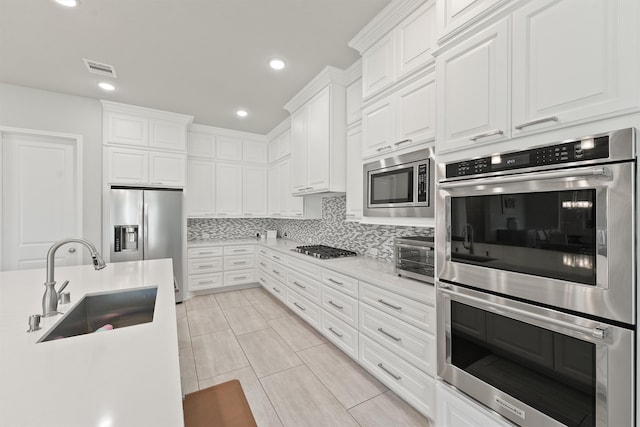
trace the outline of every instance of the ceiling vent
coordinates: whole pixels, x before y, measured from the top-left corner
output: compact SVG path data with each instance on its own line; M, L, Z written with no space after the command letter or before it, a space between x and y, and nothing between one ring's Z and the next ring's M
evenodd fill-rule
M92 73L108 77L115 78L117 77L114 67L110 65L91 60L85 59L83 57L83 62L84 62L89 72Z

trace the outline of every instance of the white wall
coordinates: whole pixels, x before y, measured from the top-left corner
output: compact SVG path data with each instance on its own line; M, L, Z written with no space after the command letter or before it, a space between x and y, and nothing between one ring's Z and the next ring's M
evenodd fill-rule
M102 106L98 100L0 83L0 126L4 126L83 135L83 237L95 243L98 248L102 247L101 225L102 217ZM85 254L85 260L89 259Z

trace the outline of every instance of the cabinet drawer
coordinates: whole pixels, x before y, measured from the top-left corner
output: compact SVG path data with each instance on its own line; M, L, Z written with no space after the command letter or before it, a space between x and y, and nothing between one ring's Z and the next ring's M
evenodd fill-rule
M402 359L393 353L361 333L359 337L359 363L393 391L424 415L433 419L435 415L435 380L423 372Z
M207 247L189 248L187 252L188 252L188 259L195 258L201 258L219 256L223 256L223 247Z
M360 282L360 300L382 311L430 333L435 334L436 319L435 318L435 310L432 306L413 300L367 283Z
M290 308L292 310L304 320L315 328L320 330L320 325L321 311L318 305L315 304L293 290L289 290L287 294L287 304Z
M280 283L279 283L265 272L258 270L258 281L262 287L282 302L286 304L287 302L287 296L288 290L286 286Z
M322 293L322 304L323 310L327 311L334 315L352 327L358 328L358 301L327 286L323 286Z
M244 255L224 256L224 270L235 270L253 268L254 266L254 257L254 254Z
M322 283L340 291L357 299L358 297L358 280L354 278L338 273L326 269L322 269Z
M268 256L271 260L284 266L286 265L286 257L282 254L278 252L274 251L271 251Z
M249 254L253 254L254 252L254 245L233 245L231 246L225 246L224 249L224 255L232 255Z
M310 278L320 282L322 279L321 271L321 267L308 262L303 261L292 257L287 257L287 263L288 267L294 269Z
M434 336L363 303L360 303L359 311L360 321L360 331L376 341L431 376L436 376L436 345Z
M190 275L188 278L188 286L190 291L197 291L215 288L223 285L223 273L218 273L199 275Z
M245 269L247 270L227 271L224 272L224 285L229 286L241 284L251 283L255 281L255 274L253 269Z
M322 312L321 325L321 331L326 338L355 360L358 360L358 331L337 318L327 311L323 310Z
M223 257L211 257L207 258L189 259L188 262L188 274L200 274L211 273L215 272L222 271L223 267Z
M318 282L304 275L288 269L287 276L287 282L288 286L306 297L313 302L317 304L321 304L321 289L322 285Z

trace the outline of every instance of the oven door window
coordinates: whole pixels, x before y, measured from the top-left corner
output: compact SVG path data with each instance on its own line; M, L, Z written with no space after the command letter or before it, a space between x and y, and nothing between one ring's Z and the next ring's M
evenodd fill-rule
M464 304L452 300L451 305L451 364L568 426L583 427L596 426L596 379L595 375L596 349L595 344L581 340Z
M370 206L405 203L409 203L413 202L414 186L414 167L409 167L400 169L384 172L370 174Z
M451 197L451 257L452 261L591 285L596 286L596 189L507 194Z

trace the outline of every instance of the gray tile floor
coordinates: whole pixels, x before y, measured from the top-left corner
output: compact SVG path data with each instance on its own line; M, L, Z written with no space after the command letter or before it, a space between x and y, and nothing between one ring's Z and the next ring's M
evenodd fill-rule
M239 379L255 418L259 426L382 426L429 426L429 421L413 409L274 298L261 288L248 289L194 297L176 306L179 338L181 379L184 393L188 393L233 379Z

